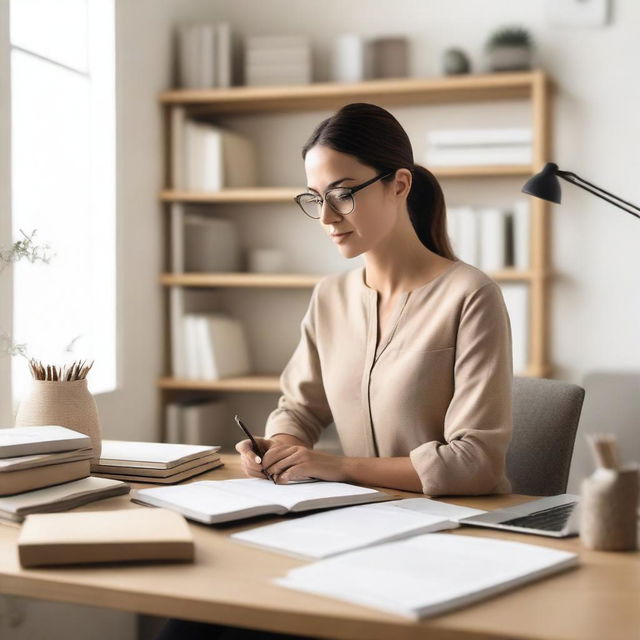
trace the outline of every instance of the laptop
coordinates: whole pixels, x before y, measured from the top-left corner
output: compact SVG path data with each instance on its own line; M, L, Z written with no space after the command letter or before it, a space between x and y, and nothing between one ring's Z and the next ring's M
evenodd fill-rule
M459 524L500 529L518 532L559 538L577 535L579 531L578 495L568 494L561 494L535 500L522 504L460 519Z

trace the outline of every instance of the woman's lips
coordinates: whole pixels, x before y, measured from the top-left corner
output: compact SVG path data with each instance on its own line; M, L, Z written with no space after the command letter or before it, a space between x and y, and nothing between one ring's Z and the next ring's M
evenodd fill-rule
M334 242L339 243L340 243L346 239L352 232L344 232L346 233L336 234L331 234L331 237Z

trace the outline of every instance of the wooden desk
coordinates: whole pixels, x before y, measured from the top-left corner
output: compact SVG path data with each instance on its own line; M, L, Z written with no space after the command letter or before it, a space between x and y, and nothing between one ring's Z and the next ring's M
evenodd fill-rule
M617 553L591 552L581 547L578 538L560 540L470 528L457 529L452 535L489 536L579 552L583 566L468 607L416 623L374 610L309 594L299 593L271 584L271 580L305 561L243 545L229 539L230 533L280 519L273 517L214 527L190 522L196 544L195 564L97 565L67 568L22 569L18 561L16 543L20 527L0 524L0 592L47 600L99 606L166 617L175 617L327 638L397 640L424 638L451 639L512 638L595 639L640 639L640 552ZM522 495L450 499L446 501L483 509L493 509L527 500ZM242 476L236 456L224 456L225 466L187 481L216 480ZM108 510L124 508L149 508L130 502L128 496L120 496L82 506L79 510ZM417 495L392 491L398 497Z

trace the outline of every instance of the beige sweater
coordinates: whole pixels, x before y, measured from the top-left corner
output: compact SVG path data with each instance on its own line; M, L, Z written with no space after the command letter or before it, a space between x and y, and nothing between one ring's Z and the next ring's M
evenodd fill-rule
M510 322L499 285L483 272L459 259L433 280L401 295L386 338L376 347L378 329L377 292L365 284L365 267L325 277L314 287L309 307L301 323L301 340L279 379L282 392L277 408L268 416L265 433L267 438L279 433L291 434L313 446L324 427L334 421L345 456L388 457L409 456L427 495L509 493L510 484L505 474L505 456L512 430L512 351Z

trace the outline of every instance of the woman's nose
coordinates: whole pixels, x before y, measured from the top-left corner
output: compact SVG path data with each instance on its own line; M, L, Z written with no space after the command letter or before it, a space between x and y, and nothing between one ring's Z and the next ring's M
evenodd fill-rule
M323 224L328 224L338 222L342 220L342 216L334 211L331 207L326 200L324 200L321 209L321 220Z

